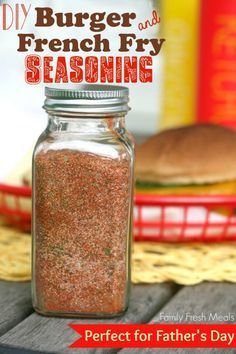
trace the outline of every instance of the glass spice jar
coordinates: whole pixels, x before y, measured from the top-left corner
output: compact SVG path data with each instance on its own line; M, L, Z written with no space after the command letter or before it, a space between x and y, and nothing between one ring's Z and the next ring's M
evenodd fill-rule
M81 85L77 90L45 88L46 99L44 107L49 117L47 128L40 137L34 150L33 163L33 277L32 285L33 305L36 311L44 315L88 317L112 317L120 314L127 310L130 284L130 265L132 222L132 205L134 181L134 146L132 138L125 128L124 118L128 111L128 89L124 87L103 85Z

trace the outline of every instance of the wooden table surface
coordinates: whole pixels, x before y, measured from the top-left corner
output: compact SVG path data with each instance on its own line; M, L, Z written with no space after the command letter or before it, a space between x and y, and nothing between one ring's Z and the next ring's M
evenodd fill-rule
M162 318L163 314L168 315L184 315L187 313L200 315L203 313L207 316L211 313L220 315L228 315L230 312L236 316L236 284L218 283L208 283L187 287L182 287L171 284L149 285L135 285L132 289L130 306L127 312L121 317L114 319L106 320L69 319L51 318L43 317L38 315L33 311L31 303L30 283L13 283L0 281L0 354L24 354L47 353L69 353L73 354L80 353L90 354L99 353L140 354L159 353L225 353L229 354L236 353L236 349L227 350L219 349L210 349L206 350L200 349L187 350L179 349L148 349L144 350L136 349L123 349L119 350L115 349L79 349L73 350L66 347L79 337L68 327L68 323L136 323L163 322Z

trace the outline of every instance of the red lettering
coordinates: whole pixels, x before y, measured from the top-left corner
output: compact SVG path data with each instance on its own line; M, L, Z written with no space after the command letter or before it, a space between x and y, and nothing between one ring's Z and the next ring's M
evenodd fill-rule
M114 58L110 56L111 57L105 58L107 57L102 57L101 60L101 75L100 73L101 78L101 82L104 83L108 82L110 83L114 82Z
M116 75L116 83L121 83L122 81L122 57L116 57L116 71L115 69Z
M86 57L85 62L85 78L86 82L91 83L96 83L98 80L98 58L93 56L89 56L91 57Z
M57 61L56 74L55 79L55 83L59 83L63 82L64 83L68 83L68 77L66 63L66 58L64 57L58 57Z
M71 82L75 83L79 83L82 82L83 78L83 72L81 68L79 66L83 65L83 58L80 56L72 56L70 60L70 66L73 71L70 74L70 78Z
M153 77L152 76L152 68L147 68L147 66L151 66L152 64L152 57L148 56L142 56L140 59L139 77L140 81L141 82L145 83L150 82L152 82Z
M133 57L131 58L127 56L125 57L124 58L124 82L129 83L129 82L136 83L137 81L137 57Z
M41 64L41 60L40 56L36 55L30 55L25 58L25 68L26 66L25 79L26 83L33 85L35 84L39 84L41 81L41 69L40 71Z
M9 30L11 27L13 23L14 19L13 10L11 6L7 4L3 4L2 6L3 16L3 30ZM10 10L11 22L7 27L7 7Z
M138 29L141 31L158 24L159 22L160 24L160 17L159 17L157 12L158 11L154 10L153 9L152 16L151 20L147 20L143 23L139 23L138 25Z
M51 71L53 70L53 66L49 64L53 61L53 57L51 56L52 57L46 56L48 57L44 57L44 82L47 83L52 83L53 81L53 80L50 76Z

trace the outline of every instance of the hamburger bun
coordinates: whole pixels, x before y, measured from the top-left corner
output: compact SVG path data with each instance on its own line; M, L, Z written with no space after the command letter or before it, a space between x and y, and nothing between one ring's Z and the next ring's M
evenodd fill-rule
M137 147L136 154L136 177L138 181L156 183L164 185L188 185L193 184L197 185L204 184L210 184L236 180L236 132L221 126L207 124L203 125L201 124L182 127L163 131L151 137L141 145Z

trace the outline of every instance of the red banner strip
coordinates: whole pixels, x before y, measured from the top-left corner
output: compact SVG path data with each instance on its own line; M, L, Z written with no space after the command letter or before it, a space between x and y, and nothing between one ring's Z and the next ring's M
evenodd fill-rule
M70 348L236 348L236 324L101 324L97 325L91 324L70 324L69 326L81 336L77 341L70 345Z

